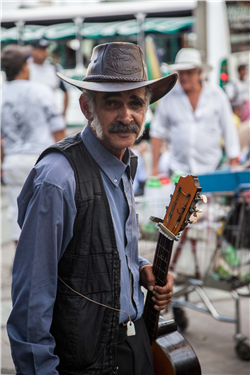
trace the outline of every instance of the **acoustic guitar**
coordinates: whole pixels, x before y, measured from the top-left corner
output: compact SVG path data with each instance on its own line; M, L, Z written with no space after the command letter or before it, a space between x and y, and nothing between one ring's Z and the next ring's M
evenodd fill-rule
M176 322L173 320L167 322L160 318L160 313L154 309L154 303L152 300L153 293L148 291L143 315L148 332L153 353L155 370L155 375L201 375L201 368L197 357L194 351L186 339L178 332ZM178 240L179 233L190 223L195 223L190 221L190 217L192 214L197 218L197 213L196 204L201 200L205 203L206 197L200 195L202 189L196 176L190 175L186 177L180 177L179 181L176 185L175 189L163 220L155 217L149 218L153 221L158 223L159 235L153 265L153 270L155 277L156 285L164 286L166 282L174 240Z

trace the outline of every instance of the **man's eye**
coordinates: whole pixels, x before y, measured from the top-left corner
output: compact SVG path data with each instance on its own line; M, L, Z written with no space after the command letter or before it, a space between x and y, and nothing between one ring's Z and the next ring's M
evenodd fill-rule
M142 107L142 103L138 101L133 101L131 104L133 107L140 108Z
M116 103L115 101L107 100L105 104L107 107L113 107L117 104Z

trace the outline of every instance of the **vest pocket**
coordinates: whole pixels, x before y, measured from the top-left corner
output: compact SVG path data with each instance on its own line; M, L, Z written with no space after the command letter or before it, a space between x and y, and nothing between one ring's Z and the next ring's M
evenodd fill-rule
M71 370L84 370L93 365L105 349L109 340L111 332L110 323L113 311L89 301L79 296L64 296L60 295L57 299L54 310L54 318L51 333L55 337L56 343L55 353L60 357L60 364L58 369ZM88 295L92 299L101 302L105 298L100 294L98 295Z

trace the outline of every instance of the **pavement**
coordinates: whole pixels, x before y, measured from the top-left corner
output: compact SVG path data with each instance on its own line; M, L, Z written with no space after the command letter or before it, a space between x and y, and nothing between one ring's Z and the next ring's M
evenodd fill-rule
M198 356L201 366L203 375L250 375L250 361L244 361L240 359L235 351L236 342L235 338L236 324L217 321L209 313L204 313L185 307L184 309L187 319L188 325L186 329L182 334L192 346ZM11 310L11 273L15 250L14 245L10 239L10 226L7 216L7 210L6 187L2 187L1 196L1 233L2 231L1 240L1 375L15 374L15 369L12 361L10 347L6 330L6 325L7 319ZM218 312L222 315L235 318L235 304L230 293L217 289L205 288L210 300ZM240 297L240 332L249 339L250 337L250 308L249 297ZM173 319L172 307L162 315L166 320ZM201 306L203 306L196 296L191 295L189 300ZM244 288L243 293L248 291Z

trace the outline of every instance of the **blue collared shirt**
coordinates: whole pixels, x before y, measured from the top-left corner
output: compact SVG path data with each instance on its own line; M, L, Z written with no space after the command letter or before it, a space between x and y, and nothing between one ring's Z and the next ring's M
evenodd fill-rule
M12 294L13 306L7 325L14 361L19 373L39 374L58 374L56 367L60 361L54 354L55 340L49 331L53 315L53 309L57 288L57 266L73 234L73 226L76 214L76 209L74 197L76 185L73 171L67 159L62 154L54 153L46 156L33 168L26 181L18 200L19 210L18 222L22 229L16 252L13 268ZM129 313L129 299L130 301L130 315L133 320L139 319L143 311L143 296L139 283L139 268L148 262L138 256L138 235L137 220L131 182L130 169L130 156L127 149L122 162L101 145L88 126L82 134L82 139L88 150L99 165L113 220L117 246L121 262L121 282L120 309ZM130 284L131 242L132 240L132 287L130 300ZM127 320L127 315L120 312L120 322Z

